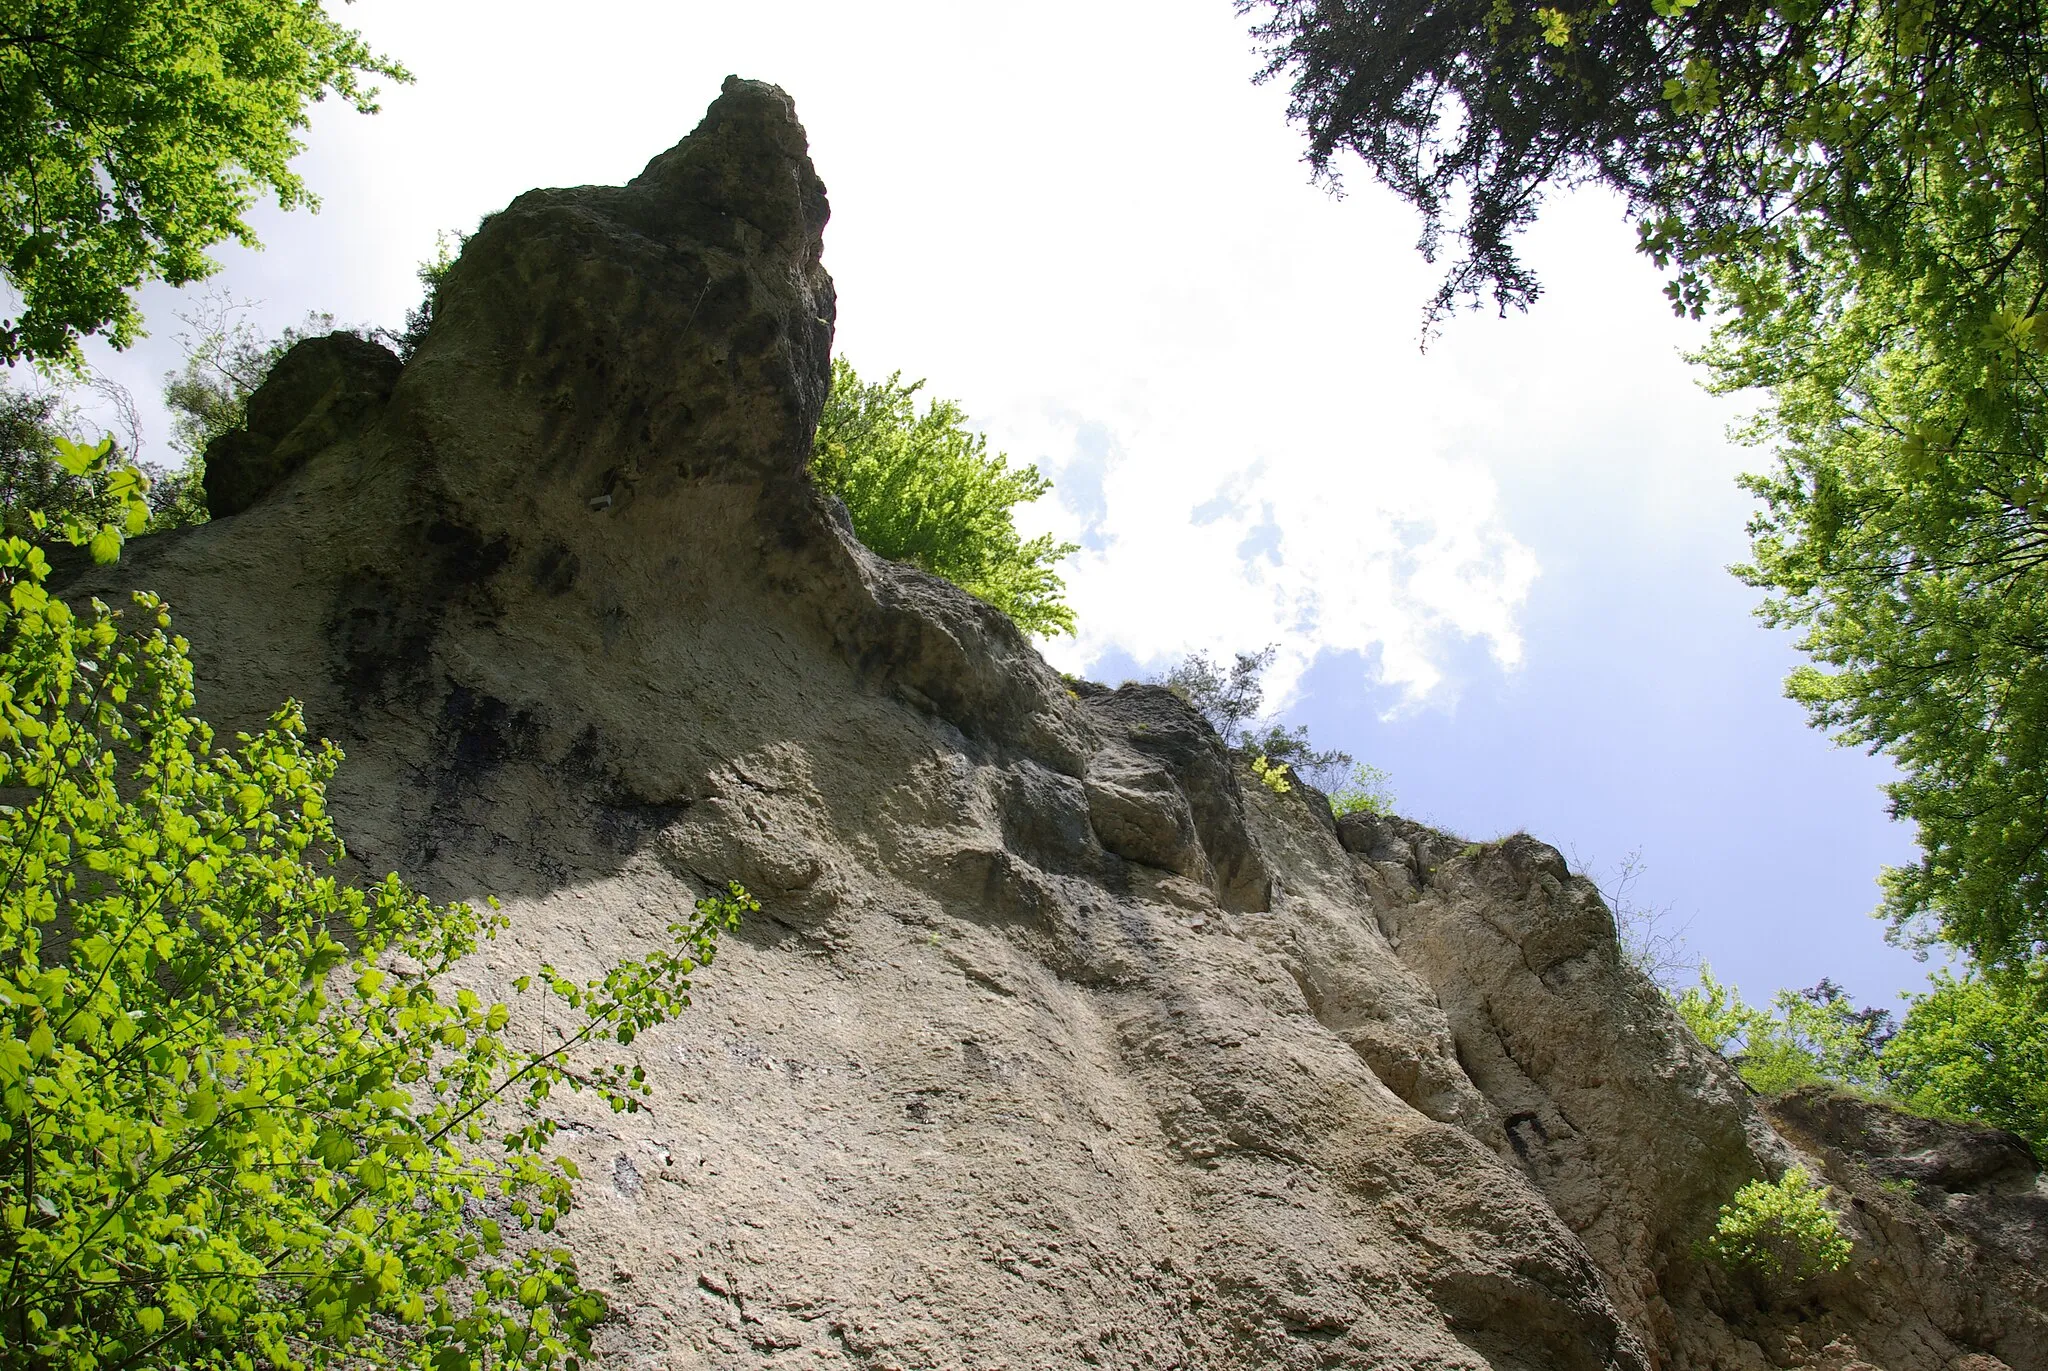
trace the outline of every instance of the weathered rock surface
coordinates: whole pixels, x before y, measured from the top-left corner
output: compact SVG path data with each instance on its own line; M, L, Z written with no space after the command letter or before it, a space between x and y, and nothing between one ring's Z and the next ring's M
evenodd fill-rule
M1276 796L1239 772L1204 724L1162 689L1067 686L1000 615L941 582L867 554L807 481L804 461L826 382L835 303L820 251L827 204L787 96L731 80L698 130L627 186L529 192L483 224L444 285L432 332L404 369L350 341L301 345L258 399L222 467L215 523L146 540L76 591L160 588L195 644L206 714L233 727L293 696L350 752L333 803L355 855L447 896L503 898L513 928L469 973L492 990L542 958L581 972L647 948L698 893L737 878L764 908L727 946L683 1021L634 1042L656 1090L646 1114L580 1113L564 1139L589 1179L568 1236L618 1310L600 1342L609 1367L1761 1369L2044 1371L2042 1181L2011 1141L1825 1098L1759 1105L1618 956L1612 920L1593 888L1533 838L1472 845L1400 820L1332 819L1306 789ZM1692 1248L1740 1182L1803 1159L1840 1189L1856 1265L1804 1291L1760 1292L1699 1265Z
M285 353L251 402L245 425L221 435L207 446L203 480L209 512L218 517L239 513L261 499L310 458L352 434L384 408L402 369L397 357L381 345L347 332L301 340Z

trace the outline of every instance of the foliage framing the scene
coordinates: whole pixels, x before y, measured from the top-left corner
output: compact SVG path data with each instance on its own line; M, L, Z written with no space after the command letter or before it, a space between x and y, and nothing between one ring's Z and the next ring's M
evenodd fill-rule
M1799 631L1814 664L1791 678L1789 692L1842 741L1889 752L1906 774L1889 789L1895 814L1917 825L1922 859L1887 873L1885 911L1900 935L1949 940L1985 964L2021 965L2048 947L2048 319L2048 119L2048 14L2039 0L1595 0L1589 3L1246 0L1269 47L1269 75L1287 74L1318 172L1350 150L1423 213L1426 251L1448 230L1463 246L1433 310L1490 289L1502 306L1527 304L1537 287L1511 247L1548 188L1595 180L1620 191L1680 310L1720 315L1708 362L1716 386L1768 396L1750 436L1778 449L1776 469L1749 482L1764 502L1745 579L1767 592L1766 618Z
M0 361L72 358L80 337L104 332L117 347L133 340L140 322L130 294L149 279L181 286L215 269L207 250L224 241L256 245L244 214L265 191L287 209L316 203L292 167L309 103L334 94L363 112L374 112L376 91L363 77L410 80L404 70L327 16L319 0L0 0L0 268L21 299L18 316L0 325Z
M1734 986L1720 982L1703 963L1698 983L1673 999L1674 1008L1702 1044L1734 1060L1746 1081L1759 1091L1772 1095L1810 1084L1828 1083L1874 1093L1883 1091L1887 1080L1881 1056L1895 1033L1891 1014L1882 1010L1856 1010L1843 990L1828 979L1805 991L1780 991L1769 1010L1748 1005Z
M811 470L819 486L844 501L861 542L879 554L938 575L1006 613L1025 632L1043 635L1074 632L1074 616L1055 565L1078 548L1045 535L1025 541L1016 530L1013 510L1052 489L1032 464L1013 469L1003 453L989 454L985 437L966 429L966 415L952 401L932 400L920 415L915 398L923 382L902 383L898 373L879 383L864 383L844 358L833 359L831 389L817 429Z
M408 1365L436 1370L573 1361L603 1305L579 1285L570 1255L545 1239L568 1205L573 1168L543 1156L554 1124L538 1111L554 1088L593 1086L615 1109L635 1108L639 1069L568 1062L581 1044L630 1041L688 1004L689 977L750 902L740 890L702 901L668 947L580 984L544 966L535 979L579 1020L551 1049L524 1052L507 1040L508 1007L437 988L434 978L500 928L502 917L422 900L395 877L358 889L321 871L342 855L323 800L340 752L307 742L296 706L224 747L192 713L191 663L161 604L146 594L120 615L97 603L77 614L45 591L42 551L12 538L0 545L0 795L0 1010L10 1022L0 1050L0 1362L9 1367ZM501 1101L525 1122L491 1127Z

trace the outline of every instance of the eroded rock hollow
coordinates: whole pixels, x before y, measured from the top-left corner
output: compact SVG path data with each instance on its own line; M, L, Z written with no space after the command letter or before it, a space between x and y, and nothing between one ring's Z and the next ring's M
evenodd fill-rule
M532 191L486 221L446 279L430 334L408 364L352 336L300 343L210 461L214 523L144 540L76 593L159 588L193 641L209 718L245 727L293 696L348 753L333 805L355 856L447 897L503 899L513 928L471 973L488 988L545 959L582 974L646 949L698 894L736 878L764 907L728 944L685 1018L632 1044L656 1087L647 1113L617 1118L593 1103L562 1138L588 1179L567 1236L617 1311L599 1341L607 1367L1640 1369L1811 1366L1920 1371L2048 1371L2048 1197L2023 1146L1819 1095L1765 1109L1618 955L1613 921L1593 887L1530 837L1474 846L1399 820L1334 819L1311 790L1275 796L1240 772L1204 722L1158 687L1068 685L1000 615L938 580L870 555L805 473L828 372L835 298L820 256L828 203L787 95L734 78L693 133L626 186ZM1836 1186L1856 1254L1849 1271L1788 1293L1757 1289L1699 1261L1694 1247L1738 1185L1801 1161Z

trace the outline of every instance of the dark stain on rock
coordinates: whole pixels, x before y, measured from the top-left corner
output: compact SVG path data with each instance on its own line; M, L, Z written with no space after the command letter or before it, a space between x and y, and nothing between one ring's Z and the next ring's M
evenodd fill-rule
M450 759L443 777L459 780L474 779L478 774L525 755L529 755L540 731L537 719L527 710L517 710L498 698L455 683L451 686L442 707L440 754Z
M1506 1119L1503 1126L1508 1140L1517 1157L1526 1163L1531 1160L1532 1150L1529 1142L1522 1133L1523 1128L1530 1128L1539 1140L1545 1143L1549 1141L1548 1133L1541 1120L1535 1113L1524 1111L1515 1114Z
M551 543L540 551L534 561L532 579L536 588L550 597L558 597L572 589L580 569L580 560L575 553L558 543Z
M471 526L444 518L434 520L401 542L389 565L411 573L405 582L381 567L365 567L342 580L327 614L326 632L333 649L331 671L350 709L358 711L377 703L424 701L431 678L432 645L445 618L458 601L476 593L504 566L510 551L503 536L488 539ZM490 605L476 606L488 617Z

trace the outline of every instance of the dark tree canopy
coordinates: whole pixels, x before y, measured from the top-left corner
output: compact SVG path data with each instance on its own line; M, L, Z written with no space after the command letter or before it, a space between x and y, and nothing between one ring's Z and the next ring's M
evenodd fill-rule
M1352 153L1424 215L1423 250L1433 259L1447 231L1460 249L1431 313L1490 292L1500 307L1527 307L1539 285L1514 250L1514 235L1534 220L1547 190L1598 181L1624 194L1648 251L1679 270L1670 292L1691 313L1705 307L1712 262L1767 251L1796 263L1802 237L1818 227L1864 251L1882 251L1915 200L1918 179L1954 145L1966 158L1999 145L2041 150L2042 122L2031 107L2014 129L1971 128L1975 95L1999 88L2036 93L2045 55L2042 0L1557 0L1239 0L1266 48L1266 76L1292 80L1291 116L1305 128L1315 172L1334 178L1343 153ZM2006 251L2040 252L2037 222L2024 249L1998 234L1963 268L1993 269Z
M376 92L361 80L371 73L405 81L407 73L329 18L317 0L0 0L0 269L19 297L16 316L0 323L0 362L70 357L79 337L104 332L118 347L132 339L140 322L130 293L147 280L187 284L214 270L207 250L224 241L256 244L243 214L266 191L286 209L315 202L289 164L299 150L306 105L331 93L370 113Z

